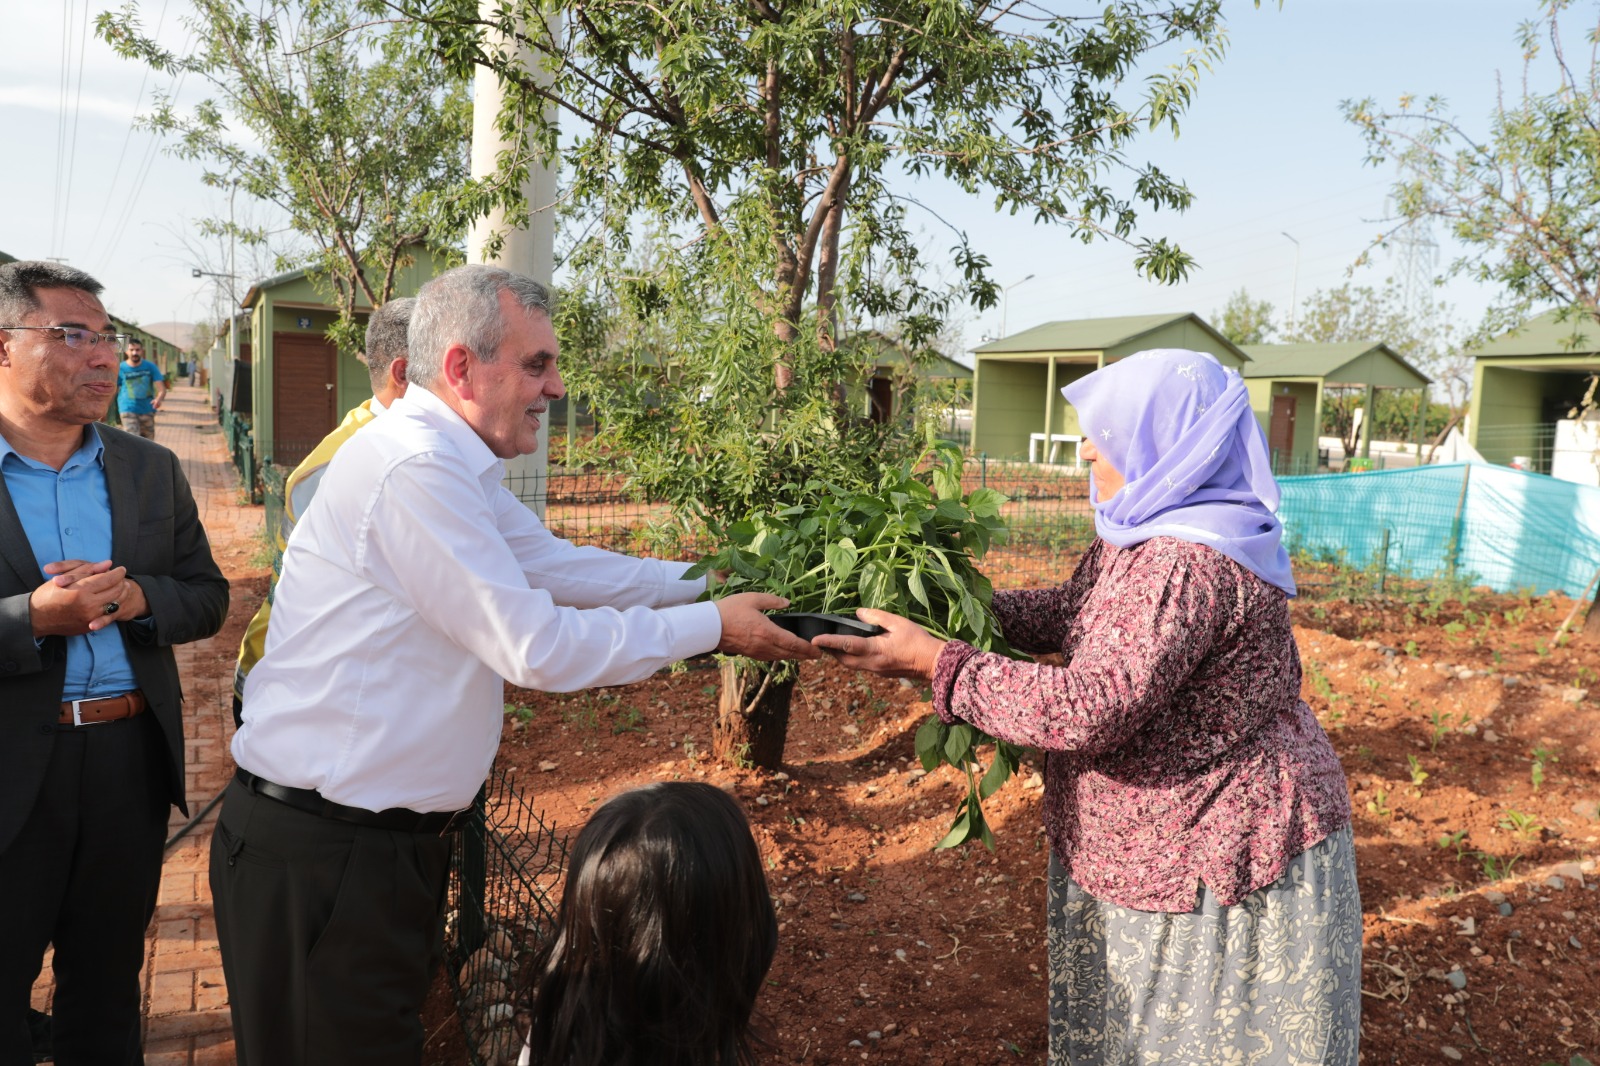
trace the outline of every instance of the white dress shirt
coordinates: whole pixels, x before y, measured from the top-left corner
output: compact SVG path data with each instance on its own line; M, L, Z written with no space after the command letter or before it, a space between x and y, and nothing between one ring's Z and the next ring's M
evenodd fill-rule
M242 724L231 745L238 766L281 785L319 790L330 801L375 811L399 807L425 812L457 810L470 804L493 763L503 716L501 678L526 688L558 692L638 681L677 659L714 650L722 636L716 605L692 602L704 589L704 580L680 580L689 565L637 558L571 544L551 534L501 483L502 465L465 421L428 390L416 386L337 451L318 493L288 541L262 658L247 677Z

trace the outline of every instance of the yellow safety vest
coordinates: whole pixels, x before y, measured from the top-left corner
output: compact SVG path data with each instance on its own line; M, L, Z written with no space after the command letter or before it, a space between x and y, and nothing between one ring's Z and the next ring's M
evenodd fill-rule
M356 432L376 418L370 399L348 412L341 424L321 440L293 471L285 482L282 518L279 529L272 532L277 543L279 559L275 564L268 595L246 629L240 647L234 681L234 697L242 699L245 678L263 654L274 589L280 574L282 553L299 517L306 512L333 456Z

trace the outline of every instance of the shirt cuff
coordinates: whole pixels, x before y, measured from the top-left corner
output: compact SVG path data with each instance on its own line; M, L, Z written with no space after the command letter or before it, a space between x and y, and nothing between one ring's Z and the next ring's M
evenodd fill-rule
M671 561L658 561L661 569L663 590L662 601L663 605L676 605L694 603L707 589L707 578L703 576L689 580L683 580L682 576L696 564ZM720 627L718 643L720 642Z
M943 723L952 724L963 720L952 708L955 684L961 671L972 657L979 654L979 650L964 641L951 640L946 643L937 660L931 683L933 709Z
M671 638L670 657L675 661L714 651L721 642L722 631L720 611L714 602L688 604L667 608L662 612L668 615Z

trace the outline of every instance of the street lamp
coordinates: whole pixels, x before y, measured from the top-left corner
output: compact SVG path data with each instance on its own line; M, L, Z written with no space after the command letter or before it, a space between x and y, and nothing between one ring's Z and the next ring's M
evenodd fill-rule
M1301 246L1298 240L1286 232L1280 231L1282 235L1291 241L1295 246L1295 265L1292 279L1291 302L1289 313L1289 332L1293 334L1294 328L1297 300L1298 273L1299 271Z
M1009 295L1010 290L1034 278L1036 274L1031 274L1003 288L1002 315L1000 327L1000 338L1004 338L1006 334L1006 325Z

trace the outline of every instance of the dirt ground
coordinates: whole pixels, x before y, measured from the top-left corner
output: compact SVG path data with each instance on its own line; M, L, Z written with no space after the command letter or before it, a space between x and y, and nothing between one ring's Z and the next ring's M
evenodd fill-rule
M1308 700L1332 738L1350 781L1365 921L1363 1063L1417 1064L1458 1061L1531 1066L1600 1051L1600 687L1600 639L1553 639L1573 603L1563 597L1470 596L1466 605L1423 589L1403 599L1364 603L1303 599L1293 604ZM854 675L829 664L806 664L797 687L784 770L777 773L719 767L708 756L718 674L706 667L661 675L637 685L560 697L509 688L501 758L545 817L570 832L615 791L658 779L706 779L731 790L751 814L781 920L779 951L762 1004L772 1045L762 1061L825 1064L860 1062L953 1064L1045 1062L1044 848L1036 761L986 805L998 837L998 851L933 852L964 786L948 767L924 776L915 762L911 737L929 710L916 688ZM429 1008L428 1066L462 1066L464 1044L441 980ZM265 583L239 559L235 595L259 600Z
M1558 597L1403 605L1296 604L1308 699L1329 731L1350 776L1366 922L1364 1062L1433 1063L1457 1053L1493 1063L1537 1063L1600 1047L1600 907L1594 859L1600 851L1600 752L1594 748L1600 716L1585 692L1600 672L1600 646L1584 638L1556 647L1552 637L1571 604ZM785 769L780 775L716 766L706 754L716 695L714 671L690 671L619 689L556 698L512 689L502 753L556 823L575 827L612 792L654 779L700 777L731 789L749 811L769 867L783 932L764 1008L772 1024L776 1061L942 1063L1044 1061L1043 844L1035 766L991 803L998 851L930 852L945 829L962 785L949 768L924 776L916 769L911 738L928 709L914 688L849 674L830 664L807 664L797 691Z

